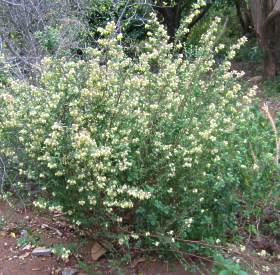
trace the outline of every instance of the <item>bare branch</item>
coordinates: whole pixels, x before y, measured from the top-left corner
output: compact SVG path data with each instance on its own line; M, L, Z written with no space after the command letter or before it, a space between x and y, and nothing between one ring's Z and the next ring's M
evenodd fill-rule
M7 0L0 0L0 1L5 3L9 5L16 6L20 6L23 4L19 3L15 3Z

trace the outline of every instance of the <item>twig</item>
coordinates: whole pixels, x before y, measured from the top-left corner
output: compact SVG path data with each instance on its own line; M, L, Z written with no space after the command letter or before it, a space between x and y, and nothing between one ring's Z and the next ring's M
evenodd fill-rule
M131 0L127 0L127 1L124 8L123 9L121 14L118 19L116 26L116 28L117 34L121 29L121 21L127 9L128 5L130 1Z
M23 4L19 3L15 3L7 0L0 0L1 1L9 5L17 6L21 6Z
M268 104L265 102L264 101L264 106L263 108L272 126L272 128L274 132L275 136L276 151L275 162L276 160L276 165L279 165L279 161L280 147L280 139L278 137L278 132L277 127L275 121L272 116L269 110Z
M4 162L2 158L0 156L0 161L3 167L3 173L1 182L0 187L0 193L3 193L4 186L4 182L6 174L6 167Z
M218 36L217 40L218 42L225 33L225 31L227 27L229 21L229 17L227 16L225 20L224 24L221 31L220 30L220 35Z

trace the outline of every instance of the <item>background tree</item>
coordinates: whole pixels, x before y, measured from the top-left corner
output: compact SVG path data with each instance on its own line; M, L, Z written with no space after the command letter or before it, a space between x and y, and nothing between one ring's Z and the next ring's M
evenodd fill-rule
M161 0L64 0L60 1L20 0L0 0L0 26L1 48L7 52L10 63L17 68L16 72L23 77L35 71L42 58L47 55L56 56L66 55L70 56L83 54L83 49L89 46L95 46L99 37L98 28L106 26L106 22L113 20L117 25L116 31L123 33L125 38L122 42L131 53L136 53L135 49L146 36L146 31L144 27L151 12L155 11L159 19L166 27L169 37L173 39L183 17L189 13L192 6L196 1L174 0L165 1ZM217 0L207 0L204 6L189 25L190 30L201 22L205 25L205 17L210 23L209 16L224 15L224 7L232 11L236 10L235 18L239 19L241 29L235 32L241 31L245 34L251 32L255 33L265 54L264 61L264 73L267 78L273 77L279 73L280 61L280 38L279 0L229 0L225 1Z
M264 54L264 74L265 78L271 78L279 74L280 70L280 0L252 0L248 1L244 0L236 0L234 1L238 17L244 33L247 33L253 31L258 39L260 45L263 50Z
M180 0L164 2L155 0L66 0L59 1L34 0L0 0L0 33L1 49L7 53L6 55L10 64L14 67L14 72L18 77L23 78L36 75L36 69L39 65L42 58L49 55L58 57L63 55L70 56L83 53L83 49L89 46L96 46L96 42L100 35L98 31L98 27L104 27L108 21L115 21L117 25L116 31L123 33L125 38L122 43L133 53L138 42L144 39L146 35L146 31L144 27L151 12L156 11L160 19L166 25L170 38L174 37L175 32L179 26L183 14L188 12L194 0L190 1L184 1ZM197 20L203 16L198 16Z
M264 71L265 77L270 78L276 76L280 71L280 0L251 0L250 4L250 8L255 32L260 42L260 44L263 49L265 54L264 63Z
M86 28L86 23L83 16L85 12L86 0L62 0L58 1L36 0L12 0L8 1L4 0L0 0L0 36L3 43L3 48L7 53L8 60L18 70L14 70L21 78L35 71L42 58L47 55L57 56L68 53L73 49L81 47L83 42L81 37Z
M236 10L237 15L241 26L244 34L246 34L252 32L252 18L246 1L242 0L234 0L234 3Z

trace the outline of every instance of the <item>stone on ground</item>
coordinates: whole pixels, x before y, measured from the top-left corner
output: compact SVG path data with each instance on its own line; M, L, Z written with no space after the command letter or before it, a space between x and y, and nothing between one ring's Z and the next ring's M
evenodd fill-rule
M35 248L32 252L32 256L43 256L41 257L51 256L52 252L51 249L43 247L39 247Z
M74 275L78 274L78 270L73 268L64 268L62 271L62 275Z

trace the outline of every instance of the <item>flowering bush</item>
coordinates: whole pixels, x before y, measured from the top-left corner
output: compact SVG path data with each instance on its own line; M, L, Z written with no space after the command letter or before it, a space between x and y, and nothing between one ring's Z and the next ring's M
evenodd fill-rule
M202 37L194 60L185 60L178 35L188 32L187 28L180 29L175 43L170 45L165 29L154 19L146 26L149 38L141 49L137 59L132 59L126 55L121 45L121 35L114 35L115 24L111 23L103 30L98 49L88 49L85 60L74 61L45 59L42 65L42 77L36 86L20 81L12 81L0 94L0 127L1 152L12 162L19 172L19 187L26 181L35 181L42 191L41 196L34 204L38 207L62 211L77 225L88 227L93 226L100 232L113 232L119 235L119 245L128 244L130 240L139 245L143 242L149 245L164 246L177 245L177 240L216 238L235 225L236 215L247 205L257 205L260 199L267 198L274 172L272 136L264 120L249 107L256 88L246 89L240 83L243 72L231 71L230 60L245 41L244 37L228 51L227 58L220 64L215 63L215 54L224 48L215 42L220 20L216 18L210 29Z

